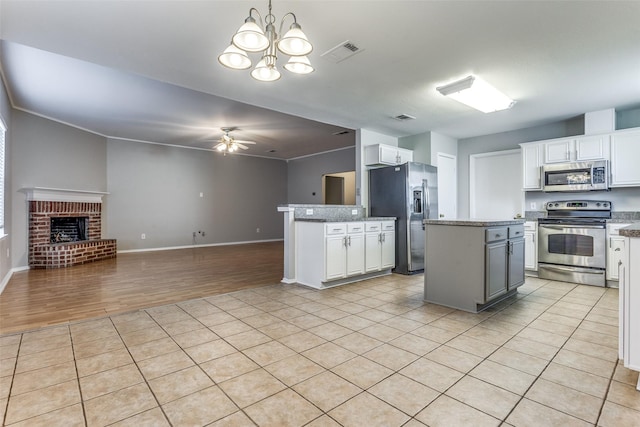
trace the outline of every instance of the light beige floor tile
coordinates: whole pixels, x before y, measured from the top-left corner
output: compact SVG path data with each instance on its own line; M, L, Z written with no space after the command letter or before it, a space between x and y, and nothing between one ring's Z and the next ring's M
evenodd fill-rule
M537 342L531 341L527 339L519 337L515 337L504 344L503 348L505 348L513 350L550 361L558 352L558 348L553 346Z
M150 410L148 410L110 425L110 427L170 427L170 425L160 408L157 407Z
M256 315L247 317L242 319L246 323L255 328L261 327L281 321L281 319L270 314L266 313Z
M480 427L495 427L499 425L500 421L484 413L444 395L443 394L423 410L416 415L416 419L431 427L465 427L469 426Z
M327 342L326 340L318 336L307 331L302 331L279 339L278 341L284 344L290 348L297 352L302 352L318 346Z
M328 369L332 368L356 356L356 354L350 351L330 342L328 342L303 352L302 354L315 362Z
M395 316L394 315L374 308L370 308L357 314L358 316L374 322L381 322L389 319ZM365 304L370 305L371 300L361 301ZM380 301L377 305L373 304L374 307L384 304Z
M73 361L69 361L58 365L54 365L39 369L16 374L13 378L13 384L11 387L11 395L17 395L69 381L77 378L75 365ZM11 379L11 377L2 377L7 378ZM1 397L7 397L6 395Z
M59 335L55 335L40 339L23 342L20 346L19 355L21 356L45 351L54 350L65 347L71 347L71 337L67 334L61 334Z
M84 403L88 427L107 425L127 418L134 415L153 408L158 405L147 385L142 383L121 390L86 401Z
M484 358L488 356L496 350L500 346L463 335L461 335L447 342L447 346L452 347L465 352Z
M18 341L12 344L4 345L0 346L0 361L3 361L4 359L17 358L20 343L19 340Z
M560 324L576 328L580 325L582 319L577 319L573 317L564 316L559 314L546 312L542 314L537 319L547 321L553 323Z
M327 415L324 415L318 418L317 418L305 426L308 427L342 427L338 423Z
M619 361L616 367L613 379L620 382L630 385L635 386L638 382L639 372L624 367L623 363Z
M526 327L516 335L516 337L523 338L537 343L541 343L549 345L555 347L559 348L566 342L568 337L543 330L531 327Z
M68 406L31 418L25 420L11 425L11 427L85 427L85 420L80 402L72 405Z
M118 350L125 350L125 346L120 337L113 337L103 340L97 340L73 345L73 349L76 359L80 359Z
M325 371L324 368L303 356L298 354L286 358L264 367L264 368L275 377L288 386L292 386Z
M471 324L450 318L446 317L442 317L430 323L429 325L459 334L463 333L474 326L474 324Z
M83 399L87 400L141 383L144 380L136 365L130 364L116 368L80 378L80 383Z
M213 386L168 403L162 406L162 407L170 422L175 426L204 426L223 418L237 411L237 407L217 386Z
M290 389L287 389L245 408L245 412L260 426L269 427L294 426L302 426L323 414L319 409Z
M111 338L118 336L118 332L113 325L109 322L105 324L101 324L95 328L91 328L76 330L73 329L73 324L71 327L72 331L71 334L73 338L73 343L80 344L86 342L104 339Z
M196 319L203 324L213 330L212 326L218 325L229 322L237 321L238 319L229 314L225 312L219 312L215 313L197 316ZM220 334L214 330L217 334L223 336Z
M302 329L295 325L291 323L284 321L272 324L259 328L259 331L267 335L271 338L275 340L291 335L295 334L302 331Z
M541 319L537 319L529 325L529 328L532 328L552 333L561 336L568 337L572 335L576 329L575 327L549 321Z
M503 347L502 346L487 359L517 370L536 376L542 372L549 362L547 360L514 350Z
M364 392L347 401L329 412L328 415L338 421L341 425L346 427L373 426L399 426L408 421L410 417L397 409L366 392Z
M388 342L393 340L405 334L403 332L397 329L386 326L382 324L376 324L362 329L358 332L383 342Z
M513 336L514 335L524 328L524 326L519 324L499 320L494 317L491 317L480 323L477 327L482 327L488 329L499 332L502 332Z
M213 341L219 338L218 336L210 330L205 328L202 328L190 331L181 334L171 335L174 340L179 346L183 348L192 347L201 344Z
M408 365L419 358L419 356L413 353L398 348L389 344L384 344L371 350L363 355L365 357L381 365L396 371Z
M552 382L539 378L533 385L526 394L527 398L593 424L597 421L598 414L603 400L595 397Z
M573 335L572 338L612 348L613 349L618 349L618 337L614 335L611 335L593 331L590 331L583 328L578 328Z
M331 372L326 371L294 386L293 389L306 399L313 403L325 412L341 404L361 392L360 388Z
M23 333L22 338L22 343L26 343L32 340L38 340L47 338L56 335L69 335L70 331L69 326L65 325L60 326L46 327L35 331L27 332Z
M292 319L297 317L306 315L307 312L291 306L286 306L279 309L268 309L269 313L281 319L286 320Z
M14 374L14 370L16 365L17 358L8 358L0 360L0 377L10 376Z
M566 366L592 373L606 378L610 378L615 368L615 362L611 362L572 351L569 350L561 349L556 357L554 357L553 362Z
M353 332L352 330L346 327L340 325L333 322L329 322L324 324L308 329L308 331L326 340L331 341L349 334Z
M149 359L144 360L138 363L138 367L146 379L149 380L195 365L193 361L184 351L180 350L175 352L169 353Z
M217 358L237 352L235 348L222 339L212 341L183 349L195 362L199 364Z
M253 329L248 331L229 336L224 338L226 342L227 342L239 350L244 350L251 347L271 341L272 339L268 336L258 331L258 330Z
M219 383L252 371L260 367L257 364L240 352L237 352L232 354L203 363L199 366L217 383Z
M359 333L358 332L354 332L333 341L336 344L344 348L357 354L362 354L367 352L383 344L381 341L375 339Z
M603 399L609 386L609 379L583 371L566 366L557 364L552 362L545 370L540 377L547 380L591 395L595 397Z
M256 425L250 418L241 411L237 411L211 424L206 425L209 427L255 427Z
M368 392L391 405L412 416L424 408L439 396L439 392L402 375L396 373L387 378L370 388Z
M15 372L20 373L43 368L68 362L73 360L73 352L71 346L64 346L62 348L35 353L30 354L18 357Z
M475 326L462 334L463 336L467 336L478 340L487 342L496 345L500 346L513 337L513 334L502 331L498 331L484 327L484 322L476 326Z
M230 310L227 310L227 314L228 313L239 319L241 319L262 314L264 313L264 311L252 306L247 305L245 306Z
M6 376L4 377L0 377L0 399L5 400L9 397L9 395L12 385L13 377L11 376Z
M577 339L575 337L571 337L564 346L564 349L613 362L617 361L618 357L618 349L606 346Z
M597 425L600 427L640 427L640 412L617 404L607 400L604 405L599 419Z
M126 345L130 347L146 343L160 339L169 337L166 331L156 324L150 327L132 332L123 334L121 334L122 339Z
M388 342L389 344L402 349L413 353L417 355L422 356L439 347L441 344L413 334L408 333Z
M277 341L271 341L269 342L252 347L243 351L244 354L257 363L262 366L270 364L296 354L293 350Z
M469 374L474 377L521 396L525 394L528 389L535 380L536 376L512 368L489 360L485 360L472 370Z
M465 375L463 373L422 357L398 372L440 392L444 392L461 378Z
M81 359L76 359L76 367L78 371L78 375L82 377L115 368L133 363L133 360L126 349L112 351L107 353L103 353Z
M551 427L588 427L593 425L582 420L571 416L567 414L549 407L530 400L525 398L521 400L506 420L506 422L516 427L528 427L542 425L540 420L544 420L544 425Z
M239 320L234 320L214 325L207 327L217 335L224 338L244 332L253 330L253 328L245 323Z
M606 398L607 400L617 404L640 412L640 391L637 390L635 386L626 384L616 381L612 381Z
M0 337L0 348L8 346L16 346L20 344L22 338L22 334L17 334L1 336Z
M140 361L180 350L180 349L171 338L164 338L134 346L128 346L129 351L136 362L140 362Z
M80 402L80 395L76 379L18 395L12 396L9 400L6 415L6 424L10 424L66 407Z
M424 356L426 358L462 372L467 373L476 366L483 360L482 358L466 352L450 347L447 345L442 345Z
M125 334L151 327L157 325L155 321L144 312L137 312L137 313L130 315L113 316L111 318L116 328L120 334Z
M424 326L425 325L421 322L413 320L399 316L380 322L387 326L389 326L407 333Z
M196 365L149 381L149 385L154 394L161 405L183 397L196 392L210 387L214 385L213 381Z
M579 328L589 331L597 332L613 336L618 336L618 324L613 325L609 325L587 320L584 320L581 324ZM616 317L615 320L618 321L618 317ZM587 315L587 319L590 317Z
M357 315L352 315L350 316L344 317L336 320L334 323L348 328L354 331L358 331L364 328L372 325L377 323L371 320L366 319Z
M258 369L223 382L219 384L222 389L239 407L244 408L256 402L281 391L287 387L264 369Z
M368 388L379 382L393 373L393 371L366 358L359 356L350 360L331 369L331 371L364 389Z
M348 302L350 303L343 304L338 306L337 308L342 311L344 311L348 313L355 314L362 312L368 309L369 308L365 306L354 302Z
M503 389L469 376L465 376L448 390L447 389L446 395L499 419L505 419L520 399L520 396Z

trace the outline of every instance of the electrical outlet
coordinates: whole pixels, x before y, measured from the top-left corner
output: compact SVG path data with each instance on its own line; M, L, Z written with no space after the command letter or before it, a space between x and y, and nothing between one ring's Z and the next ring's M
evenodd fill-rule
M196 233L194 230L193 234L193 238L196 238Z
M144 233L141 234L141 239L144 240L146 239L146 234Z
M358 211L357 209L352 209L351 214L353 215L357 215Z
M306 215L313 215L313 209L306 209Z
M530 204L530 208L531 210L535 210L537 209L537 205L536 202L531 202Z
M261 231L259 227L257 228L256 229L256 233L260 233Z
M203 192L200 192L199 195L200 198L203 198L204 196Z

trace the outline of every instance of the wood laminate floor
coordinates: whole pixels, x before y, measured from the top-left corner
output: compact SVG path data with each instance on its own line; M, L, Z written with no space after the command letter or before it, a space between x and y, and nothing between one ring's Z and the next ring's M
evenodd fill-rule
M0 334L28 330L36 328L156 306L250 288L279 283L283 276L283 242L267 242L263 243L119 254L116 258L67 268L47 270L32 270L15 273L0 296Z

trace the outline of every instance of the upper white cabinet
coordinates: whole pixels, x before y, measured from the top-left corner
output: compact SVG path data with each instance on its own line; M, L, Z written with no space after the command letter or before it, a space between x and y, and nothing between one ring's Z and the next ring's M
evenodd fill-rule
M610 187L621 187L640 186L640 167L638 167L638 159L640 159L640 131L635 131L615 133L611 137L611 176Z
M365 161L365 165L394 165L403 164L410 161L413 161L413 151L397 147L381 144L366 146L364 150Z
M545 142L544 145L544 163L547 164L578 161L599 160L605 160L609 158L609 135L597 135L595 136L587 136L574 139L567 139Z
M542 165L542 144L521 144L523 183L523 189L528 190L542 190L541 170L540 166Z

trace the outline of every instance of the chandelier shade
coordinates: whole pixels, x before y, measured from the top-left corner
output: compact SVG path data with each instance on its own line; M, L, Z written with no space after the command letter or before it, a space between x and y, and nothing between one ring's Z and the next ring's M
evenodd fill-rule
M313 49L312 45L298 23L295 15L290 12L283 17L280 23L279 33L282 33L283 24L288 16L292 16L293 22L283 37L279 38L274 23L276 19L272 12L271 0L268 1L268 13L263 20L257 9L251 7L249 14L244 23L232 37L232 43L223 53L218 56L218 61L225 67L236 70L242 70L250 68L252 63L248 53L262 53L261 59L250 73L253 78L260 81L268 82L280 79L281 74L276 65L278 52L290 56L289 61L283 66L287 71L297 74L308 74L315 71L307 56ZM254 17L254 11L259 19L259 24Z

